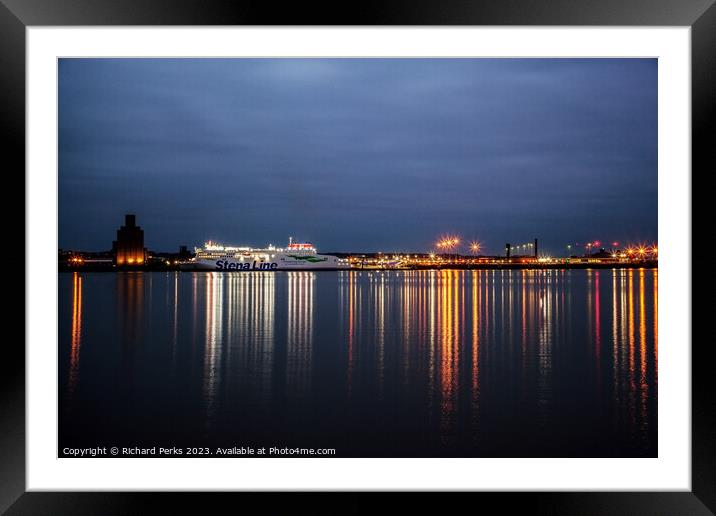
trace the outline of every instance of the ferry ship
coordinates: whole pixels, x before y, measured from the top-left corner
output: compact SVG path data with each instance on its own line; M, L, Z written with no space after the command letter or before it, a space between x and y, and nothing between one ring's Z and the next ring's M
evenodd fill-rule
M342 270L350 268L349 260L334 256L318 254L316 248L309 242L295 243L291 237L286 248L278 248L270 245L265 248L259 248L227 246L210 241L205 243L203 248L195 248L195 257L181 265L181 268L187 270L237 271L315 270Z

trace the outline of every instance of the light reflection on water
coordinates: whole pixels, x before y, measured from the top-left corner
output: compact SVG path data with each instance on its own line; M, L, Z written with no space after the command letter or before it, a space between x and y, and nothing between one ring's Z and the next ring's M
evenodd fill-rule
M82 277L77 273L73 273L72 278L72 310L71 333L71 343L69 365L69 371L67 385L68 392L71 394L74 390L78 380L79 361L81 342L82 320L82 308L83 304L82 297Z
M159 438L177 443L231 445L236 442L270 440L303 446L335 446L341 455L404 456L448 455L465 456L655 456L657 442L658 270L471 271L186 273L60 274L60 441L79 444L90 435L97 439L154 442Z

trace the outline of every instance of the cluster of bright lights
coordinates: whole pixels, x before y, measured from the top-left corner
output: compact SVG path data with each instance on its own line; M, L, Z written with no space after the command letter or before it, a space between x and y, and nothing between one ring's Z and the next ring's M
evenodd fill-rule
M460 243L460 239L454 236L445 237L440 239L436 244L438 249L444 249L451 250L457 247Z
M526 243L524 244L519 244L515 246L511 246L510 249L512 251L519 252L520 250L525 251L534 247L534 243Z
M648 257L656 258L658 254L658 248L656 244L649 245L641 243L637 244L627 244L621 247L619 241L612 241L610 249L611 255L614 258L620 257L623 258L644 259ZM583 245L588 251L592 249L599 248L603 244L598 240L581 244L578 243L574 245L575 246ZM573 245L567 244L567 249L571 250Z
M208 251L222 251L224 250L224 246L215 243L211 241L209 241L204 243L204 249Z
M632 260L657 259L658 255L658 248L656 244L649 245L641 243L639 244L629 244L621 250L617 249L618 242L617 244L615 241L611 256L614 258L624 258Z
M658 254L658 247L655 245L648 246L643 244L636 245L629 245L625 250L626 255L631 258L632 257L644 258L648 256L656 257Z
M316 252L316 248L310 242L302 243L289 243L285 249L269 244L264 248L255 248L247 246L228 246L212 241L206 241L203 248L194 247L196 253L205 252L223 252L230 253L245 252L264 251L264 250L281 252L286 251L296 252L297 251L305 251Z

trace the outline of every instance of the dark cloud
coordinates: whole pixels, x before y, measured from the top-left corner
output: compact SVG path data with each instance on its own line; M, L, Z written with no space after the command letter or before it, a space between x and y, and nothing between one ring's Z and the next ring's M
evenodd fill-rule
M150 249L167 250L212 239L241 244L281 244L291 236L312 241L324 250L426 250L441 233L451 232L482 240L490 252L501 253L504 243L542 239L542 247L558 253L566 243L591 239L656 241L657 235L657 60L651 59L61 59L59 66L59 157L60 247L106 250L125 212L136 212Z

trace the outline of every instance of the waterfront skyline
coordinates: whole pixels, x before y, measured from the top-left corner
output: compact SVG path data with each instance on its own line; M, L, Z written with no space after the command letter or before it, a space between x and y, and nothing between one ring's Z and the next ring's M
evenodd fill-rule
M168 251L181 244L193 246L210 239L237 244L284 244L289 236L314 242L320 249L335 251L427 251L439 235L448 233L483 242L485 254L502 254L505 242L527 242L538 236L541 250L557 253L569 242L600 240L657 242L657 61L653 59L60 59L59 70L59 247L92 250L108 250L118 221L124 213L136 213L146 232L147 248Z

